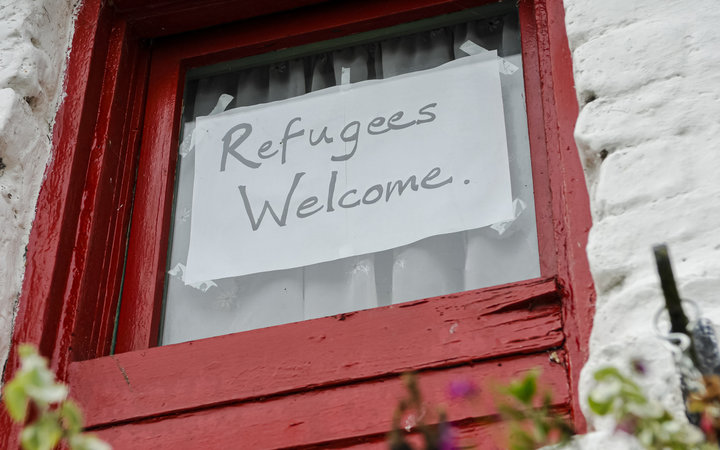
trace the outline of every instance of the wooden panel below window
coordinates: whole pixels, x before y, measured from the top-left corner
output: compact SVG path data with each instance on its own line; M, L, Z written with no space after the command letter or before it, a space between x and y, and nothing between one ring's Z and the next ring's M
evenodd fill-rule
M170 448L174 450L208 448L272 448L314 446L344 448L353 444L365 442L361 447L379 447L383 436L390 430L392 414L398 400L406 394L399 377L393 377L328 389L317 389L289 396L281 396L244 403L205 409L96 430L100 437L112 444L115 449L148 448ZM492 448L492 440L504 440L505 434L496 423L495 397L497 387L519 377L530 368L535 367L541 369L540 386L553 394L553 404L562 410L570 402L566 371L562 365L550 361L547 352L520 357L500 359L442 370L423 371L419 375L421 390L429 406L444 403L448 405L448 420L465 425L463 435L476 439L488 439L490 445L481 448ZM456 401L448 404L447 388L450 381L473 379L482 389L475 401ZM212 387L214 375L209 371L196 383ZM106 408L113 409L114 405L107 403ZM478 419L477 426L472 425Z
M68 378L72 396L83 406L89 427L170 413L217 404L250 400L266 396L298 392L321 386L333 386L415 370L438 368L519 353L531 353L561 345L563 341L560 298L554 278L530 281L302 322L230 335L71 363Z

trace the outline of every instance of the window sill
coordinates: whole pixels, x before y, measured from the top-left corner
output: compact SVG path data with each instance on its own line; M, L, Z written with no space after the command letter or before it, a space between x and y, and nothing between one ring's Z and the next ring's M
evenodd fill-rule
M450 367L503 356L534 353L561 345L563 341L561 293L553 277L528 281L312 320L71 363L68 376L71 393L85 412L89 428L226 404L256 401L265 397L276 396L391 376L409 370Z

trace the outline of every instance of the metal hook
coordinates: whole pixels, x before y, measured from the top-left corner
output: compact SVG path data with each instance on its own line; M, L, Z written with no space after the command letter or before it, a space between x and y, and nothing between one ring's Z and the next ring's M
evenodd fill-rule
M667 331L662 331L660 325L663 313L667 311L667 307L660 307L656 313L653 320L653 325L656 333L660 338L667 339L670 335L683 334L688 340L688 346L690 342L690 335L687 333L677 332L671 329ZM702 312L700 307L697 302L689 299L685 299L681 301L683 304L691 306L693 313L693 320L688 320L688 325L694 323L702 317Z

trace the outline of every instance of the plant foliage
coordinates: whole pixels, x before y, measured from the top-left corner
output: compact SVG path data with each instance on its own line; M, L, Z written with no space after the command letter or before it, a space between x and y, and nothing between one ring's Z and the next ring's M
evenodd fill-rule
M702 431L685 420L676 418L660 404L647 398L640 386L630 377L623 374L616 367L604 367L593 373L596 384L588 397L588 404L592 412L599 416L609 416L614 417L617 431L634 435L647 450L662 450L666 449L677 450L695 449L700 450L717 450L717 447L708 441ZM636 376L641 374L636 371Z
M9 415L15 422L26 423L19 437L23 450L53 450L64 440L71 450L110 450L111 446L91 434L82 433L83 421L81 412L75 403L67 399L68 389L64 384L57 382L53 373L49 370L46 359L40 356L35 348L30 345L24 344L19 346L18 352L21 360L21 366L14 378L7 383L3 392L3 401ZM26 424L29 415L35 419Z

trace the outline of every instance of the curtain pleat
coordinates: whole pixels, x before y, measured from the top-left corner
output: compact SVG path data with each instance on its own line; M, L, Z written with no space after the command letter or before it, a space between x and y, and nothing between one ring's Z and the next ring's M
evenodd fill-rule
M305 307L303 316L296 320L316 318L346 312L370 308L378 306L376 290L374 259L373 255L363 255L312 265L304 268L304 301ZM358 46L329 53L324 61L320 61L323 67L318 71L313 70L313 77L316 73L323 82L312 80L313 91L341 84L343 69L350 70L350 82L368 80L368 65L369 57L366 47ZM322 75L322 71L331 71L332 77L328 74Z

